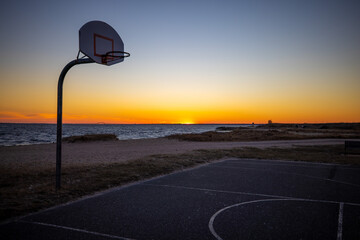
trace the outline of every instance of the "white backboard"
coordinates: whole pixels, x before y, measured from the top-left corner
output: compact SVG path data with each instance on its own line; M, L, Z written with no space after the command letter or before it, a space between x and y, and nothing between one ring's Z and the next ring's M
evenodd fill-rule
M79 48L81 52L98 63L106 65L112 65L116 63L122 62L125 58L113 58L109 57L105 58L104 57L108 52L117 51L124 52L124 45L122 40L118 34L111 26L104 22L100 21L90 21L82 26L79 31Z

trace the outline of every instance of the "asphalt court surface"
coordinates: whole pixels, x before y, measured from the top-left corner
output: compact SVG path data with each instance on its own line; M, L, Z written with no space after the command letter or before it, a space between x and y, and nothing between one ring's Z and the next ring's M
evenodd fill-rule
M0 236L4 239L154 239L355 239L360 239L360 167L343 165L267 160L245 159L228 159L218 162L119 188L65 205L53 208L0 225Z

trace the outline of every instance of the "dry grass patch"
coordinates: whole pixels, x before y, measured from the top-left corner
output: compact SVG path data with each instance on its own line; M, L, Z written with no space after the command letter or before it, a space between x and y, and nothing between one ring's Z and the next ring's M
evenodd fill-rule
M208 142L215 141L257 141L262 140L260 141L273 140L289 140L302 139L306 139L306 137L299 135L287 132L276 130L272 130L274 129L269 130L247 129L240 128L227 132L209 131L204 133L182 134L176 134L167 137L170 139L176 139L186 141L210 141Z
M258 128L236 128L226 132L220 131L210 131L202 133L182 134L176 134L168 136L167 138L172 139L176 139L186 141L203 141L207 142L218 141L257 141L280 140L292 140L313 139L336 138L340 139L351 138L360 138L360 130L350 130L332 129L328 129L294 128L280 127L276 128L270 127L262 127Z
M73 136L63 138L63 141L71 143L77 142L81 142L100 141L113 141L118 140L115 134L87 134L89 135Z

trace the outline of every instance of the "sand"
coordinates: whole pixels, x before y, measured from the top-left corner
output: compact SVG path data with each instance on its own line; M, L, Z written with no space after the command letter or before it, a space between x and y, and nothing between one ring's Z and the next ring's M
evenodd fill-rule
M105 141L81 143L63 143L62 161L63 167L76 166L83 166L97 164L103 164L128 161L156 154L172 154L183 153L194 150L205 149L227 149L243 147L256 147L260 148L273 147L291 147L295 145L320 145L343 144L346 139L322 139L300 140L254 141L256 142L194 142L171 140L164 138L158 138L156 139L124 140L118 141ZM56 144L41 144L37 145L0 147L0 168L5 169L28 168L26 169L36 168L40 168L44 169L55 168L56 150Z

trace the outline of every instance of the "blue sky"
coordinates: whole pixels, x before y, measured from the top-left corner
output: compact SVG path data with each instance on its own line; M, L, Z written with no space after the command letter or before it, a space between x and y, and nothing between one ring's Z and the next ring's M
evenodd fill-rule
M90 66L80 66L73 69L65 81L65 109L69 112L69 121L76 118L77 113L87 119L110 118L110 112L101 111L101 106L113 104L113 122L162 122L161 117L176 111L195 121L225 122L248 121L265 121L270 118L281 121L360 121L360 50L359 46L360 38L360 1L198 1L121 1L14 1L1 2L1 36L0 81L1 87L0 108L4 121L16 121L11 115L25 116L33 114L54 114L56 110L56 86L58 76L65 65L76 57L78 49L78 31L82 25L91 20L105 21L118 31L125 44L125 51L131 52L131 57L120 64L109 67L94 64ZM95 104L98 111L85 112L86 104ZM153 117L140 117L130 111L136 111L143 115L155 113ZM167 118L163 122L177 121L175 115L173 120ZM222 114L229 117L215 118ZM88 97L95 101L89 103Z

